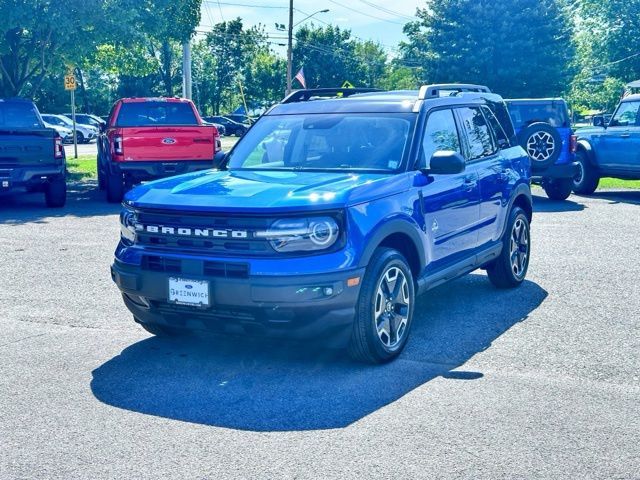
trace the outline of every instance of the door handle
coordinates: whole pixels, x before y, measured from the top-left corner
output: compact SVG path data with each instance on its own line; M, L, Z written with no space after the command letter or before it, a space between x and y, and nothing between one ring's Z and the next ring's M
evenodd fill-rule
M475 180L469 179L465 179L464 183L463 184L465 190L467 191L471 191L476 188L477 184L477 181Z

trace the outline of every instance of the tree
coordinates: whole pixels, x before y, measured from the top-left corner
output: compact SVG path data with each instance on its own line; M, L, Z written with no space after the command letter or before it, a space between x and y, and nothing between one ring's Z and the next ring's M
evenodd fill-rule
M65 0L65 2L54 2L46 0L3 0L0 4L0 96L33 95L39 88L48 73L53 70L64 71L67 65L76 64L86 55L94 49L98 42L105 37L104 16L105 0Z
M430 83L467 82L485 84L505 96L546 96L563 94L571 74L569 66L574 50L571 38L571 23L566 5L560 0L430 0L425 8L417 11L418 21L408 23L404 30L410 41L401 44L402 59L406 63L419 66L418 75Z

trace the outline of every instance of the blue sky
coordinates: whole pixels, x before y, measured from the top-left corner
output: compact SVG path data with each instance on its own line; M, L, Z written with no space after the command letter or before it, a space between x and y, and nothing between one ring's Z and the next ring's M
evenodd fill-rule
M425 0L345 0L294 0L294 24L310 14L319 10L330 9L328 13L320 13L304 23L323 24L318 21L330 23L351 30L352 34L363 39L370 39L383 44L390 55L394 55L393 49L399 41L405 39L402 30L403 24L413 18L417 7L426 4ZM287 24L289 0L215 0L203 0L200 31L206 30L208 26L221 21L241 17L246 26L263 24L267 32L276 36L285 36L287 32L277 33L275 23ZM277 45L272 45L277 52L284 55L285 49ZM287 41L273 38L273 41L285 43Z

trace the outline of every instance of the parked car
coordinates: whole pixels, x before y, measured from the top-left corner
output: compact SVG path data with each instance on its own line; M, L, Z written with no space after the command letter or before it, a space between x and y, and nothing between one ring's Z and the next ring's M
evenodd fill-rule
M510 99L506 100L519 143L530 156L532 167L532 182L541 185L549 198L556 200L565 200L571 194L573 183L573 178L576 174L578 166L575 160L576 138L573 134L566 102L560 98L546 98L544 99Z
M220 137L216 127L204 125L194 105L190 100L175 98L124 98L116 102L112 109L107 127L101 135L98 144L97 169L100 189L106 189L108 202L121 203L125 191L134 184L143 181L212 168L214 155L220 150Z
M224 136L226 135L226 131L225 127L221 124L216 123L207 121L203 119L203 124L205 125L214 126L217 130L220 136Z
M626 97L620 102L608 124L595 127L587 127L577 131L577 157L579 168L578 172L573 181L573 189L576 193L585 194L592 194L596 189L601 177L611 177L623 179L640 179L640 94L635 94Z
M173 335L189 329L330 340L333 345L347 346L354 359L377 363L394 359L405 347L414 316L417 294L479 268L486 269L491 282L499 288L517 287L525 280L530 256L529 227L532 214L529 156L513 141L513 128L503 100L485 87L466 85L426 86L417 91L363 93L366 89L297 90L261 117L227 156L220 152L215 159L219 168L147 183L127 193L121 215L121 237L110 272L135 320L154 335ZM440 90L456 92L441 99ZM334 98L306 101L310 96Z
M0 99L0 194L11 194L23 191L43 191L47 207L63 207L66 201L66 159L61 137L54 129L46 127L34 103L28 99L14 98L10 99Z
M106 121L99 117L95 115L89 114L76 113L76 122L85 125L89 125L94 127L99 130L105 126L106 126ZM71 119L73 114L68 113L64 115Z
M90 125L86 125L76 122L76 138L78 143L89 143L97 138L98 133L98 129ZM62 126L71 129L73 132L73 120L63 115L49 114L42 114L43 120L49 124L57 126Z
M220 124L224 126L226 134L240 137L249 129L249 125L241 123L224 116L209 116L204 119L210 122Z
M65 126L48 124L49 123L44 122L44 126L47 128L51 128L55 130L62 139L63 143L73 143L73 131Z

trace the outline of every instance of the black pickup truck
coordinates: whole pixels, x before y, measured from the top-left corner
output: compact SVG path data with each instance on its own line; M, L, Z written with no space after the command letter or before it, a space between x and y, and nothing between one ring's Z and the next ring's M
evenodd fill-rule
M0 99L0 196L25 191L31 192L44 191L47 207L63 207L66 201L66 160L61 138L54 129L46 128L36 107L32 101L20 98Z

